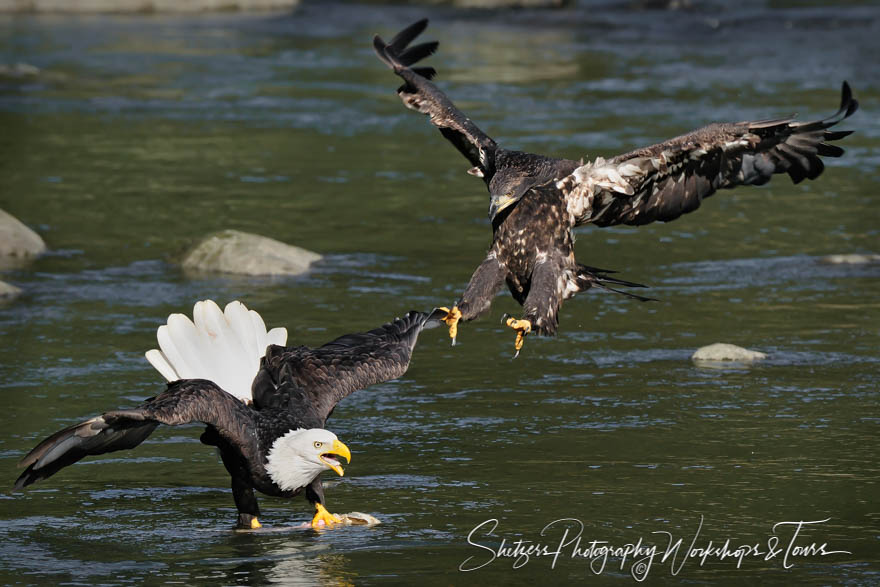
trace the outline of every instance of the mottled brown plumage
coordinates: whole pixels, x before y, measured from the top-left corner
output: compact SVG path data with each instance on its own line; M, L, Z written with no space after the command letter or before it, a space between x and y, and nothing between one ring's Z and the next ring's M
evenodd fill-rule
M454 337L457 320L471 320L488 310L496 292L505 282L514 297L523 307L523 322L508 323L524 333L555 334L561 301L596 285L641 300L650 299L613 289L609 285L644 287L608 276L612 272L581 265L575 261L571 228L588 222L602 226L669 221L694 210L718 189L766 183L775 173L787 173L795 183L818 177L824 168L820 156L838 157L844 150L828 143L847 136L851 131L834 132L827 129L856 112L858 105L844 81L840 111L827 119L803 123L788 119L710 125L667 141L606 160L600 158L588 163L504 150L454 106L450 99L430 81L436 73L434 69L409 67L436 50L437 42L420 45L424 48L413 52L407 46L428 26L425 19L406 28L388 44L376 35L373 46L378 55L405 82L397 91L406 106L428 115L431 121L474 166L469 172L483 178L489 190L493 240L487 256L474 273L459 301L446 320Z
M252 386L253 402L248 405L206 379L185 379L169 383L167 389L134 409L111 411L53 434L28 453L18 465L26 468L16 481L15 490L46 478L87 456L133 448L145 440L160 423L173 426L195 422L207 424L201 442L219 448L222 460L232 479L233 494L239 511L239 525L246 527L260 514L253 489L272 496L291 497L305 490L310 503L324 503L322 483L318 475L306 486L291 490L280 487L267 470L267 457L278 439L295 430L322 428L338 402L354 391L401 376L406 370L419 334L427 325L436 324L437 314L410 313L370 332L345 335L318 348L269 346Z

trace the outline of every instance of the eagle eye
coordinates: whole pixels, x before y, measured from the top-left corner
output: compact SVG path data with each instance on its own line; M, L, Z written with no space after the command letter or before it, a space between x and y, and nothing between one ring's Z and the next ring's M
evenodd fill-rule
M319 449L322 447L323 443L319 441L315 441L314 444L314 448Z

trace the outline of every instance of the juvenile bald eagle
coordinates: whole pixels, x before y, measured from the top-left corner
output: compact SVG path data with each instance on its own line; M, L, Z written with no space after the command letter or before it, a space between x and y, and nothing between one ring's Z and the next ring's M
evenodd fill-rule
M405 81L397 93L407 107L428 115L432 124L472 163L468 173L483 178L489 190L493 240L487 255L472 276L460 299L445 317L454 344L459 320L470 321L488 310L495 294L505 282L514 298L524 307L521 319L509 318L506 323L517 331L516 346L517 354L528 332L554 336L561 302L596 285L644 301L650 299L614 289L608 285L645 287L608 276L612 272L580 264L574 258L572 228L589 222L604 227L618 224L639 225L655 221L670 221L694 210L718 189L767 183L773 174L787 173L794 183L818 177L825 168L819 156L839 157L844 150L827 142L841 139L852 132L827 130L858 110L847 82L843 83L840 109L833 116L813 122L798 122L791 118L709 125L682 136L605 160L601 158L585 163L504 149L469 120L431 80L437 72L431 67L409 67L435 52L438 42L409 45L427 27L427 20L421 20L401 31L388 44L375 35L373 46L380 59Z
M262 318L239 302L228 303L223 313L212 300L194 305L194 323L182 314L174 314L157 330L160 349L148 351L147 359L169 382L166 390L133 409L110 411L55 433L39 444L18 463L26 468L13 487L19 489L46 478L87 456L133 448L143 442L160 424L179 425L196 422L207 424L200 441L217 448L231 478L232 492L238 512L238 527L259 528L259 508L253 490L272 496L289 498L303 492L316 509L312 526L332 525L340 519L327 511L320 474L327 469L343 475L340 459L352 460L349 448L323 427L338 402L356 390L401 376L407 369L419 332L431 323L437 324L436 317L415 311L369 332L345 335L315 349L302 346L285 347L287 331L280 327L267 332Z

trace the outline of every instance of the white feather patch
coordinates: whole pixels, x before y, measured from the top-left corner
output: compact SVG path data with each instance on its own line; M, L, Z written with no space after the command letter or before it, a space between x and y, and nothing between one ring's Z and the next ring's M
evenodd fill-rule
M267 334L265 324L260 316L237 301L230 302L223 312L211 299L196 303L193 310L194 322L182 314L170 314L166 325L160 326L157 331L157 340L161 350L153 349L146 353L146 358L166 380L199 378L212 381L224 390L245 402L252 401L251 386L268 344L286 345L287 329L277 327Z
M145 355L150 364L168 381L174 381L181 378L176 372L162 352L156 349L150 349Z

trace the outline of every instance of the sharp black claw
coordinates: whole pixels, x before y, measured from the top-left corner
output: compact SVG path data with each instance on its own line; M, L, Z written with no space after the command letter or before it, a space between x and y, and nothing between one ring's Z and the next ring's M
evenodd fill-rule
M512 318L512 314L511 316L510 314L505 312L502 316L501 321L502 324L506 324L506 321L510 318Z

